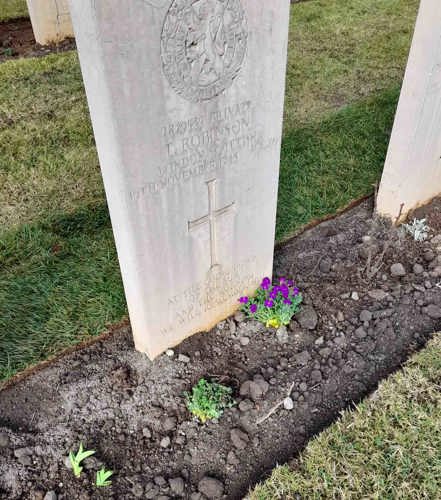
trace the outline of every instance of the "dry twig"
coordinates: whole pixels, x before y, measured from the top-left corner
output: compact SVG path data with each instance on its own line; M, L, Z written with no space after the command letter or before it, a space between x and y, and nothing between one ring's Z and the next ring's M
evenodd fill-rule
M284 400L290 396L295 385L295 383L292 383L288 391L286 396L272 408L271 409L265 416L258 420L257 419L256 425L259 425L265 421L283 405Z

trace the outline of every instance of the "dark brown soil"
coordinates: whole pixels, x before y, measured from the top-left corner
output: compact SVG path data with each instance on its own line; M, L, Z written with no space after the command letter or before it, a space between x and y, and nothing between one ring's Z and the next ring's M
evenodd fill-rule
M42 46L36 43L33 32L30 20L27 18L21 18L4 22L0 22L0 62L21 57L36 57L68 50L72 50L76 48L74 39L67 39L57 44Z
M276 252L274 275L294 278L305 295L305 305L286 332L269 330L237 313L208 333L194 336L179 346L172 357L163 355L152 364L144 355L134 351L129 327L123 327L95 344L70 353L4 389L0 394L0 498L11 499L41 499L52 490L60 499L207 498L198 492L199 481L206 476L221 482L207 481L214 499L216 487L223 486L225 499L240 498L275 465L294 457L312 436L338 417L340 411L376 388L378 381L395 370L441 326L441 238L434 233L427 242L417 243L400 230L392 229L383 221L371 219L372 201L368 200L335 219L323 223L279 247ZM232 385L238 405L225 413L219 421L203 425L193 421L186 409L182 395L203 375ZM76 480L64 462L69 451L77 447L80 441L97 452L80 479ZM93 475L102 462L116 472L112 487L100 490L93 486ZM293 410L281 408L261 424L256 423L284 398L292 383ZM430 220L439 205L435 203L418 214ZM252 393L240 395L250 389L249 380L254 381Z

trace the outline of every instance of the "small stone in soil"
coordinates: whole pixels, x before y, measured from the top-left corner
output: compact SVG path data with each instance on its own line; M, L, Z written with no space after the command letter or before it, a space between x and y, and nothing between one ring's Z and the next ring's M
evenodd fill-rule
M284 399L283 404L284 408L287 410L292 410L294 407L294 403L290 396Z
M351 294L351 296L352 300L357 301L359 300L359 296L358 292L354 291Z
M423 257L426 262L430 262L434 260L435 258L435 253L433 250L429 249L425 251Z
M241 430L237 428L236 429L232 429L230 433L230 437L233 444L237 449L244 449L247 445L249 441L249 438L247 434Z
M233 451L230 451L227 456L227 463L231 465L238 465L240 462L240 460L238 459Z
M174 351L172 349L168 349L166 352L166 355L169 357L173 357L174 355Z
M176 478L169 479L169 483L171 490L174 494L179 496L183 494L184 493L185 485L184 480L180 477Z
M311 356L309 352L306 350L294 356L295 362L298 364L303 365L307 365L310 360L311 360Z
M367 334L363 327L360 327L356 329L355 334L356 338L361 339L365 338L367 335Z
M414 274L419 275L423 273L424 271L424 269L422 265L417 263L415 265L414 263L413 270Z
M26 455L25 455L18 458L18 462L25 466L30 466L32 465L32 461L30 456Z
M9 434L3 433L5 432L0 432L0 448L6 448L10 446L10 439L8 435Z
M177 419L174 417L167 417L164 421L162 425L163 429L165 432L169 432L175 429L177 424Z
M316 346L320 346L324 344L324 337L322 336L317 339L316 339L314 343Z
M323 259L322 259L319 265L319 268L321 272L325 274L330 272L332 265L331 259L325 258Z
M373 289L375 290L370 290L368 293L369 296L375 300L381 301L388 297L388 293L380 289Z
M241 311L237 311L234 316L235 321L239 323L244 321L246 317L245 313L244 313Z
M240 337L239 341L242 346L247 346L249 344L250 340L248 337L244 336L245 337Z
M209 500L213 500L218 499L222 497L224 492L224 486L222 482L217 479L210 477L206 476L198 483L198 488L199 492L206 496Z
M305 382L301 382L303 383L300 383L299 387L300 391L305 392L307 389L307 384Z
M186 355L182 354L179 354L178 359L179 362L185 363L189 363L190 361L190 357Z
M332 352L332 349L330 348L326 347L322 349L321 348L319 352L320 356L325 358L329 357Z
M170 446L171 442L171 441L170 437L166 436L161 440L160 445L162 448L166 448Z
M297 316L297 320L301 327L305 329L312 330L316 328L318 321L318 316L315 310L310 306L304 306L301 310Z
M247 399L245 399L239 403L239 407L240 411L245 412L249 411L254 408L254 404L251 400Z
M26 448L21 448L14 450L14 455L16 458L20 458L25 456L29 456L32 455L32 451L30 448L24 447Z
M257 381L251 381L249 385L249 394L250 396L253 401L257 401L262 398L266 391L265 388L262 383L260 383ZM266 386L268 386L269 385L265 382Z
M154 482L157 486L161 487L164 486L167 482L165 478L162 476L157 476L154 478Z
M440 319L441 317L441 308L433 304L429 304L426 308L423 309L423 312L431 318L434 319Z
M345 345L346 341L345 337L343 336L339 336L334 339L334 343L339 346L341 346Z
M289 340L289 335L286 326L283 325L277 329L276 336L279 343L284 344L288 342Z
M150 429L146 427L142 429L142 433L144 437L149 439L150 437L151 439L152 434Z
M402 263L396 263L392 265L390 269L390 272L393 277L402 277L406 275L406 271Z
M361 311L359 318L362 323L371 321L372 317L372 313L371 312L367 310L362 310L364 311Z
M48 491L44 497L44 500L57 500L57 495L55 491Z

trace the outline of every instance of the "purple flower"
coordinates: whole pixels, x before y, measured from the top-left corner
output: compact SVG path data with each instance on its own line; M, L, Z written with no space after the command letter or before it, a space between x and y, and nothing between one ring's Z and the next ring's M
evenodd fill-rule
M298 288L296 286L293 290L293 295L296 296L300 294L298 293L300 293Z
M286 298L285 300L284 298L284 304L288 305L292 305L292 301Z
M292 280L287 280L287 283L288 287L293 287L294 283Z
M282 277L279 279L279 283L282 284L286 283L286 279L285 277Z
M289 295L289 289L287 285L282 285L279 289L283 296L287 299Z
M265 306L268 308L272 308L274 305L274 304L273 300L266 300L265 302Z
M276 299L278 294L278 287L274 287L272 291L271 291L269 295L270 299Z
M268 290L270 286L271 282L271 280L267 277L266 277L262 280L261 287L264 290Z
M239 300L240 303L244 304L248 303L249 300L248 297L244 296L245 297L241 297Z
M251 304L250 308L250 312L254 314L255 313L257 312L257 308L258 308L256 304Z

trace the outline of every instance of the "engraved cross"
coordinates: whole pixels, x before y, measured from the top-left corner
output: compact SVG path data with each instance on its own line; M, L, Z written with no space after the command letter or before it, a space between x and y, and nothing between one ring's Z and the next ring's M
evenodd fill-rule
M208 192L208 214L198 219L188 222L188 230L191 231L198 228L203 225L209 224L210 236L211 269L218 265L217 244L217 232L216 225L218 217L231 211L234 210L235 204L234 202L222 208L218 209L216 207L216 179L207 182Z

